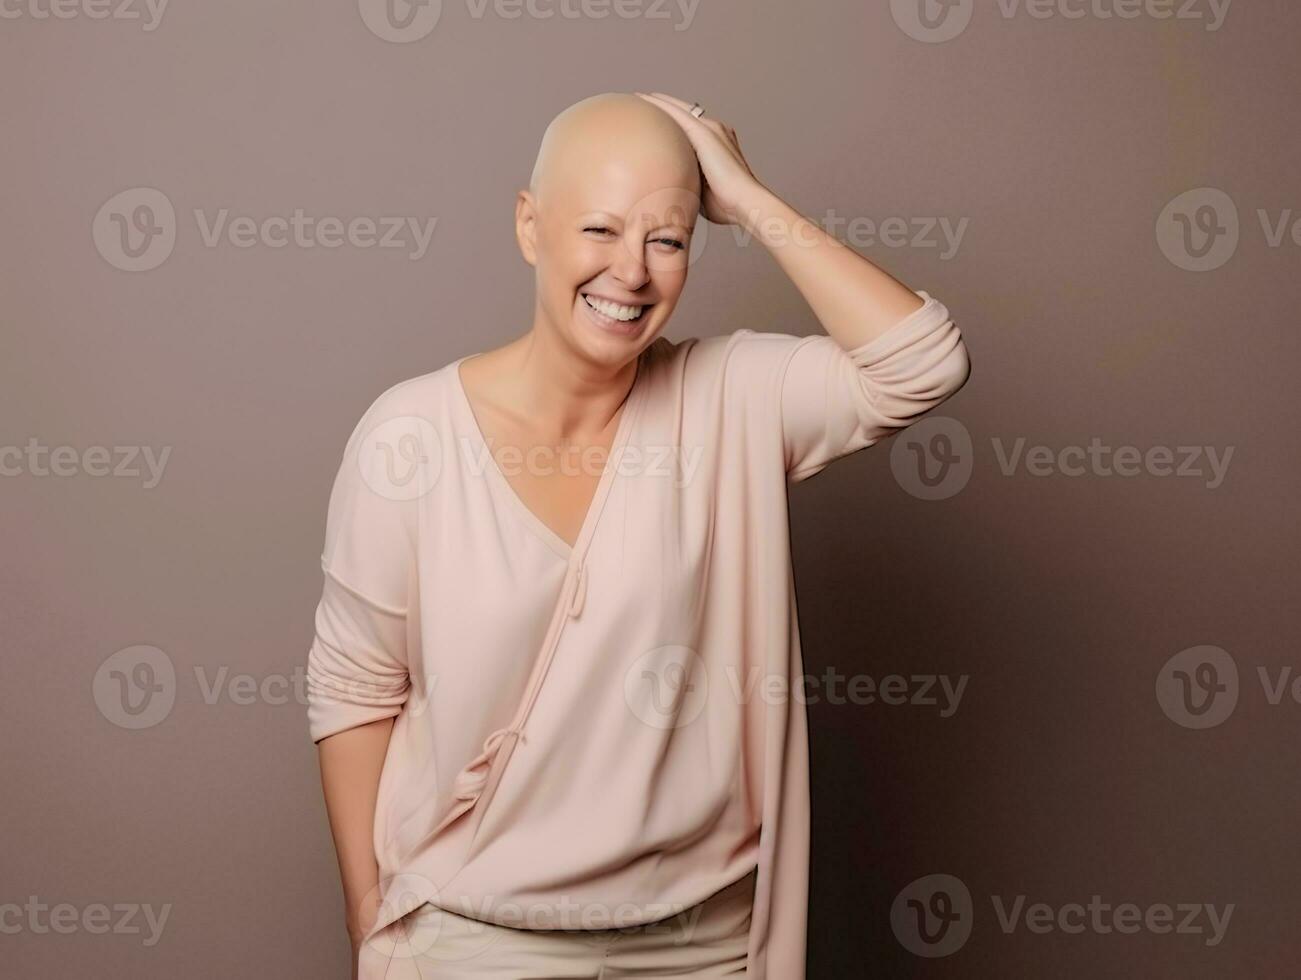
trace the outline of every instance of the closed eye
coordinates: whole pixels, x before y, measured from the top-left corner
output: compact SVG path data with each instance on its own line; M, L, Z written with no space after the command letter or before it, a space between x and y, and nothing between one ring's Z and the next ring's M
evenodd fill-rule
M681 250L685 249L685 245L682 241L672 238L660 238L651 240L656 243L661 243L670 247L676 250ZM584 232L594 232L599 233L614 234L613 230L605 226L588 226L583 229Z

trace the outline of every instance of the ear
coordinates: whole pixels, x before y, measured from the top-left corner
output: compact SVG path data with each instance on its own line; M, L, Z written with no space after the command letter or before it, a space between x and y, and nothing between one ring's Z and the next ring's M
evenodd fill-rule
M537 256L536 234L537 214L536 200L529 190L520 190L517 196L515 215L515 224L517 243L526 262L531 266L536 266Z

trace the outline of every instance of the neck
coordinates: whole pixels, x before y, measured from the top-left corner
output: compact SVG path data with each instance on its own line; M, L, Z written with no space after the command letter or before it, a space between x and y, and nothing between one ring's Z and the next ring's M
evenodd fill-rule
M539 432L540 438L556 444L597 441L615 424L632 388L638 369L638 357L612 368L584 358L552 333L536 327L503 349L502 370L497 376L503 389L500 394L503 403L513 407L521 420Z

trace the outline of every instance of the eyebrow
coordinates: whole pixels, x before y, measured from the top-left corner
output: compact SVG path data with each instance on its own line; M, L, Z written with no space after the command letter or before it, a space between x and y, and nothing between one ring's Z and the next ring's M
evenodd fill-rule
M580 220L586 221L593 220L608 220L622 223L623 218L613 213L602 210L581 213ZM656 228L672 227L690 231L691 227L682 220L672 219L654 226Z

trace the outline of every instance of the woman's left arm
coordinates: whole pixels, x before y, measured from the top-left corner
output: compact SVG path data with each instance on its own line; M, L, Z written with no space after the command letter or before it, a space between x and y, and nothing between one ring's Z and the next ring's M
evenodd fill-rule
M764 244L795 285L827 332L844 351L859 348L880 336L924 304L917 293L807 219L761 183L748 167L733 128L707 115L698 119L690 114L690 104L662 93L635 93L668 113L680 124L695 148L704 180L701 212L710 222L740 225Z
M756 179L746 164L733 128L711 117L694 118L685 102L657 93L641 96L670 114L686 132L697 154L703 179L701 213L713 223L742 225L762 240L805 298L827 333L806 337L744 329L735 332L728 370L746 377L746 383L734 387L746 409L765 416L776 406L788 478L795 482L812 476L834 460L869 446L907 426L961 388L970 375L970 361L960 332L943 304L927 293L911 290L789 207Z

